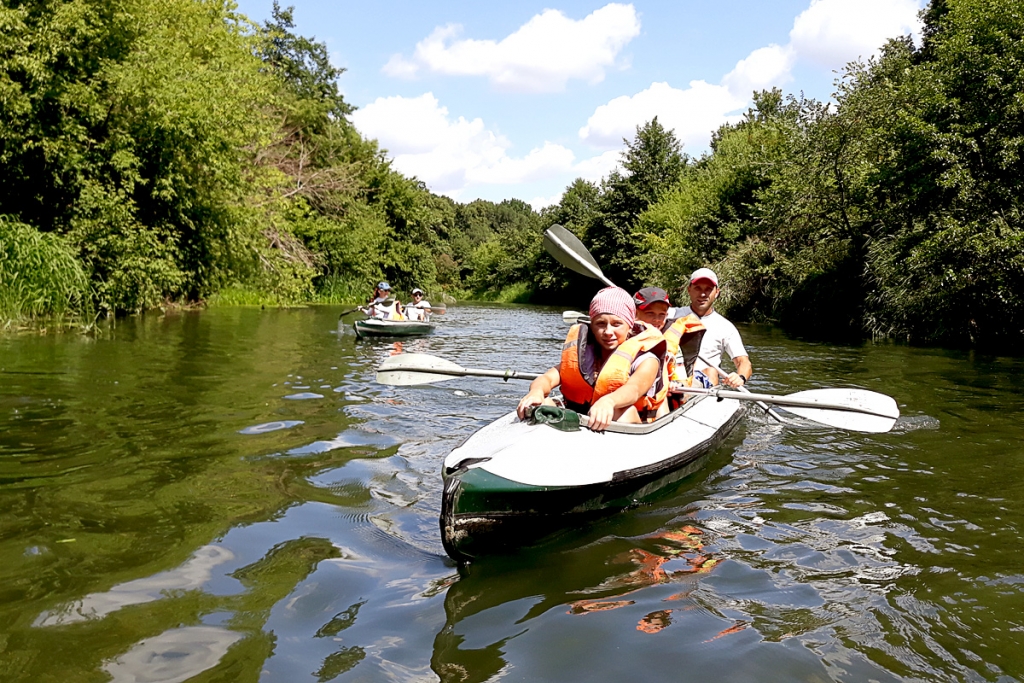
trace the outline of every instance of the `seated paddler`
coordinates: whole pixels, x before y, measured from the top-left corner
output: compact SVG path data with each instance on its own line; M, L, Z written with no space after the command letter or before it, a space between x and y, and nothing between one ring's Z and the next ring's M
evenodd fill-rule
M590 324L577 323L570 328L563 349L559 366L550 369L531 383L529 392L519 403L517 410L520 419L525 419L528 409L541 404L554 404L548 396L554 388L560 387L567 408L589 416L589 428L595 431L604 431L611 422L638 423L654 419L666 401L667 385L659 380L665 371L665 341L660 331L649 325L636 321L636 307L627 291L614 287L608 287L598 292L589 305Z
M711 386L709 379L695 367L701 343L706 330L699 317L691 314L674 319L668 317L672 308L667 291L659 287L645 287L636 292L632 297L637 310L637 320L648 324L662 331L666 342L667 379L672 383L680 383L689 386L701 386L707 388ZM686 394L678 394L669 398L672 409L686 401Z
M396 320L400 321L406 319L401 302L391 297L391 287L387 282L381 281L376 287L372 298L365 307L359 308L373 318L387 320Z

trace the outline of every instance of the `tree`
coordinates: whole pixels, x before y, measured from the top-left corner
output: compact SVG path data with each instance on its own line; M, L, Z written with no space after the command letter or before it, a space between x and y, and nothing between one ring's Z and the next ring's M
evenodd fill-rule
M623 140L627 147L622 156L623 172L613 171L604 181L597 215L588 227L586 240L595 256L605 269L610 279L627 288L635 288L641 284L637 261L642 251L642 238L634 229L641 214L681 179L688 162L674 133L664 128L656 117L638 128L633 141Z

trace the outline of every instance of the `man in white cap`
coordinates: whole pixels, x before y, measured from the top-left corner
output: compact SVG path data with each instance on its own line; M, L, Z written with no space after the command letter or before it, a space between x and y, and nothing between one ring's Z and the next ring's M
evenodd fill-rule
M720 365L723 353L728 354L737 370L721 378L722 383L734 388L744 385L752 376L752 365L737 329L733 324L713 309L713 305L719 293L719 285L717 276L714 271L708 268L698 268L691 276L687 290L690 298L691 306L673 310L672 318L679 318L693 313L698 316L707 330L702 340L697 367L701 368L704 360L710 364L703 372L713 379L719 376L711 365Z
M411 293L412 297L412 302L406 308L406 313L410 320L425 321L429 319L429 315L431 308L431 304L425 300L425 294L421 288L414 288Z

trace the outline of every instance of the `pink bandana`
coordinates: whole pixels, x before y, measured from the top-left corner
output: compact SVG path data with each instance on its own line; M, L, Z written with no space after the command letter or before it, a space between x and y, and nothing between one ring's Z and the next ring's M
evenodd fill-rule
M589 313L591 319L603 314L612 314L622 318L631 329L635 321L636 309L632 296L623 289L616 287L606 287L598 292L590 302Z

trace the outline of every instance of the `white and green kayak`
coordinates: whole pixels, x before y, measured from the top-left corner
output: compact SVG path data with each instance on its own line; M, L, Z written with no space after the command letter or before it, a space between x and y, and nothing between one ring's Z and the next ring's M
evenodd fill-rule
M398 321L369 318L355 321L353 325L357 338L370 337L404 337L430 334L434 329L434 325L428 322L414 321Z
M598 433L585 428L563 431L564 425L522 422L512 412L478 431L445 458L442 475L444 482L440 523L443 546L451 558L464 563L480 554L514 547L542 535L581 522L600 513L627 508L700 468L712 450L727 436L744 414L740 401L722 401L699 395L671 414L647 425L612 424L606 432Z

